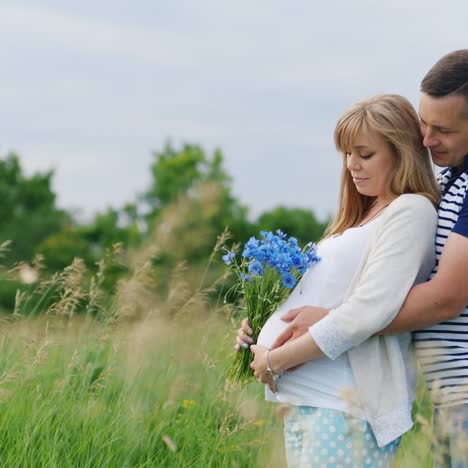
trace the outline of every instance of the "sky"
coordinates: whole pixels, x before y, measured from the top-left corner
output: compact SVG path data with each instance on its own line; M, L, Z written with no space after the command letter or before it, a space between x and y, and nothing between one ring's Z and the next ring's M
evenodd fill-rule
M333 143L333 129L342 112L355 102L375 94L391 92L405 95L417 107L420 80L433 64L447 52L468 47L468 1L396 0L388 2L366 0L290 1L265 0L247 1L184 0L158 1L86 0L0 1L0 158L12 151L18 154L27 173L54 169L53 185L59 205L85 218L110 206L118 208L148 188L153 155L169 141L177 148L184 143L200 144L211 156L216 147L223 151L226 171L233 177L233 192L250 210L251 218L278 205L312 209L322 220L333 213L337 204L341 163Z

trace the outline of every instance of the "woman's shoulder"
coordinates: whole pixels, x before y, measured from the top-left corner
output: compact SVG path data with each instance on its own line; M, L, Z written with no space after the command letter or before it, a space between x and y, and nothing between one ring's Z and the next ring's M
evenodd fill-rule
M382 221L382 228L388 227L390 224L405 230L409 229L414 230L420 230L430 229L437 224L437 212L431 201L425 196L417 194L402 194L392 201L392 202L385 211Z
M389 206L389 211L394 211L406 210L423 213L426 213L430 215L436 215L437 213L436 209L433 204L426 196L418 194L402 194L395 199Z
M421 245L424 244L423 238L428 243L432 245L437 224L437 212L431 201L426 196L415 194L404 194L399 196L388 206L383 215L379 228L375 234L380 243L381 236L387 237L390 236L393 241L398 240L416 239L421 240Z

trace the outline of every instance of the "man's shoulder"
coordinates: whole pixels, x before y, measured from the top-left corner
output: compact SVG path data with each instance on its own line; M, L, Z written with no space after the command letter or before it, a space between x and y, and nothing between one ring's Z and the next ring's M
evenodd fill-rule
M448 171L450 171L453 169L450 167L446 167L441 170L441 171L436 174L436 179L440 184L446 175L447 175Z
M468 188L468 173L466 170L460 171L452 167L448 167L439 173L436 178L442 191L442 199L448 195L453 195L455 191L459 195L465 196Z

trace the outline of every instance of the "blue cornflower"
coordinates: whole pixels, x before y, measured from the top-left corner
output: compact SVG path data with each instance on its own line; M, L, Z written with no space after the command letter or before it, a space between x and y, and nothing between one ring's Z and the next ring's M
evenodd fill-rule
M233 252L228 252L228 253L222 256L222 259L226 265L230 265L235 257L235 253Z
M283 286L285 286L287 288L293 288L296 284L297 280L296 280L295 276L288 272L284 273L283 272L281 279Z
M263 276L265 268L272 268L280 275L283 285L290 288L294 286L297 282L295 274L302 274L313 264L320 260L316 252L315 244L310 243L302 251L295 237L289 237L279 229L274 232L260 231L260 240L252 236L245 245L242 256L246 261L248 271L242 275L242 280L247 281L252 281L255 276ZM228 264L233 260L234 256L230 255L226 255L222 259Z
M244 250L242 254L243 257L251 257L255 255L259 246L259 242L255 237L251 237L245 245Z
M315 263L320 261L320 257L318 257L315 250L311 250L307 252L308 261L311 263Z
M241 280L248 282L252 281L251 280L251 276L247 274L243 273L240 273L240 276Z
M294 237L290 237L288 241L293 247L297 247L298 246L298 242L296 238Z
M283 240L284 239L288 236L287 235L279 229L277 229L276 232L279 238Z
M261 263L257 260L248 265L248 269L251 274L258 276L262 276L263 274L263 267Z
M274 237L275 237L273 233L265 231L260 231L260 235L265 239L263 240L270 242L274 241Z
M265 263L270 264L273 257L274 257L275 253L275 252L274 248L270 245L266 244L267 245L262 245L259 249L256 258L258 260Z
M304 251L303 256L304 254L306 260L310 265L312 264L320 261L320 257L318 257L315 243L311 243L307 245L307 249Z
M277 256L276 261L276 267L278 271L282 274L290 271L293 265L291 257L286 253L282 253Z
M301 266L303 264L304 260L302 254L298 253L294 253L292 256L292 264L297 268Z

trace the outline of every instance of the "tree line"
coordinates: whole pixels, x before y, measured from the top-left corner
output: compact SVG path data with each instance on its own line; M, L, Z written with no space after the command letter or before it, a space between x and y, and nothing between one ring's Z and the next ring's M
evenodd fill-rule
M52 274L70 265L75 257L80 257L91 271L96 270L99 260L117 244L137 256L145 253L160 267L162 284L170 271L182 260L193 266L206 263L219 235L227 226L233 241L243 243L261 230L281 230L296 237L302 244L320 239L327 223L319 221L311 209L278 206L262 213L255 220L249 220L249 208L241 203L233 194L231 176L225 171L223 153L218 149L210 155L199 145L185 144L175 149L169 142L162 150L153 153L150 169L151 177L149 185L132 200L118 208L112 207L97 213L87 222L79 221L73 213L57 207L57 198L52 188L53 171L37 172L30 176L26 176L18 154L10 153L0 159L0 189L1 205L0 242L11 241L8 250L3 253L2 265L12 266L21 262L31 263L38 259L47 274ZM16 290L21 286L2 273L0 277L0 308L4 311L12 311ZM129 271L124 261L111 271L108 289L111 290L117 279ZM152 252L150 247L156 244L156 250Z

